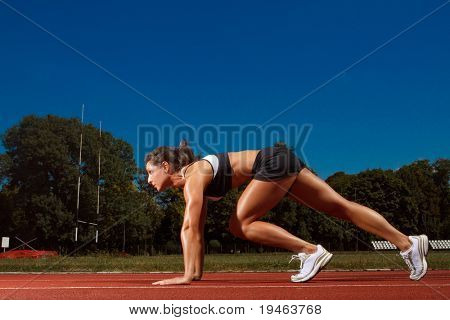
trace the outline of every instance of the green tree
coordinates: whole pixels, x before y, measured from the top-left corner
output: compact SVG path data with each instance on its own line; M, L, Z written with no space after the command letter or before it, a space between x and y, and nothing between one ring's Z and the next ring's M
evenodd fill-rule
M440 198L441 193L439 188L436 184L434 178L435 170L428 160L420 160L408 165L404 166L397 171L396 174L407 186L410 192L412 210L416 211L418 216L417 223L417 231L421 233L425 233L431 238L435 238L439 236L440 224L440 207L441 203Z
M35 243L36 247L69 250L73 243L75 220L78 176L80 171L81 177L79 220L97 222L96 206L97 202L97 185L101 184L99 230L102 234L99 249L121 248L121 239L115 229L122 219L132 220L133 215L145 215L145 206L140 206L141 200L138 189L134 182L137 170L133 157L132 147L128 143L113 137L109 132L103 132L101 139L98 130L91 125L83 125L76 119L65 119L50 115L45 117L30 116L24 117L20 123L7 130L2 138L6 152L1 156L2 196L9 200L1 206L13 203L14 207L8 212L10 228L14 234L26 238L39 237ZM80 224L79 238L81 243L94 237L93 228ZM79 143L81 127L83 131L82 165L78 169ZM102 175L99 181L97 172L98 151L102 149Z

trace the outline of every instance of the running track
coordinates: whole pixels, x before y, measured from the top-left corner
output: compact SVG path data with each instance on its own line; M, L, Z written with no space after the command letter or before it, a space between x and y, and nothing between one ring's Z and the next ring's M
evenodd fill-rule
M156 299L160 300L175 299L183 300L188 299L208 300L219 299L229 300L252 299L290 299L294 300L305 299L450 299L450 270L434 270L428 272L427 276L418 282L409 280L407 271L373 271L349 272L323 271L312 280L306 283L293 283L289 281L290 273L206 273L203 280L189 285L175 286L152 286L152 282L174 276L173 274L161 274L147 273L127 274L123 273L107 274L0 274L0 299L128 299L134 300L147 299Z

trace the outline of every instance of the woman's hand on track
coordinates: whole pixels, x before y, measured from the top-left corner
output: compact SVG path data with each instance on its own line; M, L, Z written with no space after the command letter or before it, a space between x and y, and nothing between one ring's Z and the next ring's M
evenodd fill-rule
M175 285L190 284L192 280L192 279L185 277L175 277L177 278L173 278L159 281L153 283L153 285Z

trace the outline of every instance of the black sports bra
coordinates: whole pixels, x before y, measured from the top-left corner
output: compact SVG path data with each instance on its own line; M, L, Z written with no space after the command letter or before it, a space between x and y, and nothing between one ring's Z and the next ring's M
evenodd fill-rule
M231 189L231 184L232 180L233 170L231 166L227 152L212 155L208 155L199 160L205 160L209 162L213 170L213 179L207 187L204 192L205 197L215 201L219 200L224 197L227 192ZM185 177L184 174L186 170L194 162L186 166L182 174L183 178Z

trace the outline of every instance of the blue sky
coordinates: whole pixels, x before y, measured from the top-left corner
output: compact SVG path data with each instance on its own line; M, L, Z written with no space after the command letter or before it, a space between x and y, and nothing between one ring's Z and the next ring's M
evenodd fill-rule
M4 132L27 114L54 114L65 117L80 117L80 104L86 103L85 120L97 126L101 119L106 130L125 140L138 149L137 128L141 125L179 125L181 120L195 128L205 124L262 124L447 1L284 1L280 2L242 1L30 1L6 0L8 4L49 31L176 116L163 111L119 81L10 9L0 0L0 131ZM354 173L370 168L394 169L418 159L435 159L450 156L450 3L271 122L285 126L309 124L313 126L303 150L309 164L323 179L338 171ZM223 144L217 151L226 151Z

